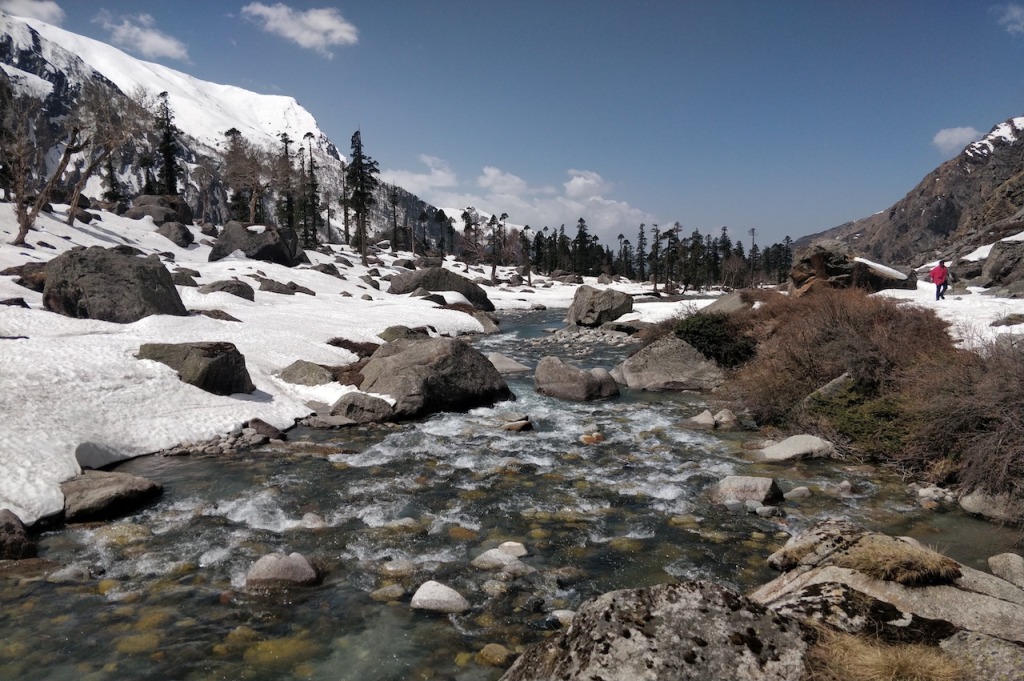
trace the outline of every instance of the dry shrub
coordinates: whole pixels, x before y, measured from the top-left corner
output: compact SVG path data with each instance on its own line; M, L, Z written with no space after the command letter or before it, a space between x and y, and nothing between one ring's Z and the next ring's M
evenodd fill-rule
M770 297L759 309L737 315L751 336L759 341L756 358L739 369L734 386L739 399L748 406L758 423L784 425L793 410L808 394L845 372L852 374L855 390L866 398L873 398L891 391L895 374L914 363L920 353L952 347L945 322L938 319L931 310L901 304L891 299L868 295L857 289L823 289L811 295L800 297Z
M930 586L953 583L963 575L957 562L932 550L884 535L867 535L845 551L836 555L834 561L837 566L855 570L875 579L896 582L905 586Z
M966 678L964 670L955 659L937 647L917 644L888 645L877 641L821 628L818 632L818 641L810 648L806 657L807 671L802 681L960 681Z
M472 304L464 303L450 303L440 306L440 308L462 312L472 316L478 311Z
M1011 339L992 343L977 352L949 351L925 358L902 375L901 387L913 434L899 461L910 470L924 472L941 472L947 480L958 479L967 490L979 490L993 494L1008 494L1019 499L1024 497L1024 406L1024 342ZM951 459L957 463L955 477L947 466L935 466L936 459Z
M338 337L330 339L327 344L348 350L354 353L361 359L369 357L380 347L379 343L352 341L348 339Z

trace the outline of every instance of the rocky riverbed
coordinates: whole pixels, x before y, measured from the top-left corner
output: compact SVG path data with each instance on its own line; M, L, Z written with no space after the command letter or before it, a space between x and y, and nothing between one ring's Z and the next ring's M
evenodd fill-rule
M24 678L44 668L49 679L182 678L444 679L493 680L529 645L561 632L584 602L607 591L701 578L743 593L775 577L766 559L794 534L820 520L837 516L942 547L965 565L985 570L987 556L1011 550L1017 533L967 517L939 494L928 493L935 507L923 508L919 494L886 471L822 460L756 462L752 452L764 436L742 428L710 430L687 421L712 405L701 395L630 393L611 401L572 404L535 394L529 376L508 381L518 400L463 414L442 414L406 425L360 426L331 432L298 427L284 440L241 430L219 443L193 443L187 455L137 458L118 469L156 479L165 487L161 500L120 521L71 525L38 537L38 559L3 566L0 624L0 678ZM541 355L558 354L585 367L615 365L630 344L593 343L586 358L572 356L582 344L576 336L553 342L543 329L557 326L557 313L526 312L505 317L501 332L477 343L533 367ZM780 514L763 515L713 502L708 490L728 475L774 477L781 492L806 491L774 502ZM317 577L310 585L268 590L249 580L252 567L268 554L301 554ZM440 588L414 603L415 594L429 581L450 589L459 597L438 612L418 606L439 601ZM520 433L503 427L527 416L534 429Z

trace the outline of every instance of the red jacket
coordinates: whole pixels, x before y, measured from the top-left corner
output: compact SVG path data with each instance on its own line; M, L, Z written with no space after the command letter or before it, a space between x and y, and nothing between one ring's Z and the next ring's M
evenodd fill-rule
M939 264L930 271L930 278L935 285L940 285L946 282L948 275L948 269L946 266Z

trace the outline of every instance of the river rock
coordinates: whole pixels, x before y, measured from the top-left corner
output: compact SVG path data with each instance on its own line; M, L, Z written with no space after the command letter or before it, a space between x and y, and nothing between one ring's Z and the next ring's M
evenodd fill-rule
M394 414L396 418L412 418L442 411L462 411L516 398L492 364L478 351L461 340L448 338L433 338L419 341L399 340L384 344L373 354L361 372L364 378L359 388L364 392L388 395L395 399Z
M330 383L334 380L331 372L317 364L303 360L297 360L278 372L277 376L288 383L311 386L322 385Z
M411 608L443 613L462 613L470 608L469 602L455 590L436 581L431 580L422 584L413 595L411 602Z
M886 613L888 625L872 628L880 632L895 631L906 639L906 633L922 628L927 636L938 628L975 632L1018 643L1024 642L1024 590L999 578L965 566L935 552L892 537L868 531L849 522L832 520L818 523L805 532L790 539L785 546L769 558L769 565L786 570L784 574L753 592L750 598L769 607L800 600L813 612L815 599L821 605L817 610L830 623L829 613L853 603L859 608ZM857 593L829 604L821 596L833 590L837 583Z
M294 552L287 555L283 553L274 553L263 556L250 568L246 575L246 587L250 589L262 589L295 586L310 586L319 583L320 577L314 568L305 557L298 553Z
M330 407L330 416L342 416L356 423L377 423L388 422L394 418L394 407L384 399L361 392L352 391L343 395Z
M616 367L612 373L616 381L634 390L664 391L669 390L692 390L709 391L719 387L725 380L724 374L716 364L686 342L671 333L643 348Z
M993 574L1019 587L1024 588L1024 557L1014 553L1004 553L993 556L988 559L988 565Z
M64 497L64 517L67 522L82 522L115 518L132 511L160 495L163 487L157 482L138 476L118 472L86 471L81 474L61 483L60 487Z
M573 366L556 357L548 356L541 359L535 370L535 388L538 393L561 399L576 401L588 401L608 398L619 395L618 386L606 370L595 369L588 371Z
M795 681L805 672L803 658L808 646L807 634L798 622L774 613L740 595L704 581L674 584L660 584L649 588L614 591L582 604L568 629L528 648L506 673L501 681L539 681L553 679L601 679L605 681L638 681L642 679L685 679L689 681L741 680L748 681Z
M632 296L613 289L598 289L591 286L585 285L579 287L569 308L566 320L567 324L576 324L580 326L595 327L607 322L611 322L625 314L632 312L633 308Z
M255 389L246 368L244 357L232 343L223 342L171 343L146 343L141 346L136 357L160 362L176 370L181 381L218 395L229 395L239 393L252 393Z
M715 417L709 410L706 409L698 415L688 419L689 422L696 426L704 428L715 428L717 424Z
M783 500L783 495L781 489L773 478L749 476L728 476L711 487L708 494L711 501L715 503L725 503L730 500L743 502L752 501L760 505L773 503Z
M222 280L216 281L203 285L198 288L199 293L206 294L218 292L223 292L243 298L250 301L254 301L255 297L255 291L248 283L232 279L230 280Z
M188 313L180 298L170 274L157 255L139 258L135 249L124 246L105 248L95 246L87 248L74 248L49 261L46 266L43 304L46 309L69 317L95 319L118 323L131 323L153 314L184 316Z
M759 460L774 462L797 459L829 457L834 454L835 448L833 444L813 435L804 434L789 437L778 443L762 449L758 455Z
M481 324L483 334L492 335L500 332L500 328L494 320L486 313L481 311L477 311L471 316Z
M20 518L8 509L0 509L0 560L20 560L35 557L37 552L35 543L30 539Z
M514 655L508 648L496 643L488 643L474 656L477 663L484 666L499 667L506 667L511 661Z
M1024 503L1016 500L1007 494L990 494L977 490L960 497L959 503L962 509L966 512L1000 522L1013 523L1019 523L1024 515Z
M433 292L455 291L462 295L477 309L486 312L494 311L495 307L488 297L486 293L480 286L457 274L441 267L428 267L426 268L397 274L391 281L389 291L394 294L401 294L410 293L420 288Z
M523 373L527 373L531 371L530 367L497 352L493 352L486 355L487 359L493 364L500 374L507 375Z
M372 600L380 602L385 602L396 601L404 597L406 590L399 584L390 584L372 591L369 595Z

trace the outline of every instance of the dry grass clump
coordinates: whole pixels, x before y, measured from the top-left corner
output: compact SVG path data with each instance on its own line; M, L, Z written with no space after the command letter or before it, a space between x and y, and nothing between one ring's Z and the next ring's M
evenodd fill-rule
M966 673L957 661L939 648L920 644L890 645L840 632L820 629L817 644L810 648L806 657L807 671L802 681L960 681L966 678Z
M844 552L836 555L835 562L837 566L855 570L876 579L895 582L909 587L949 584L963 576L959 567L955 561L932 550L883 535L867 535Z
M924 353L953 348L946 325L929 310L901 304L891 299L869 296L857 289L839 290L825 289L804 297L772 297L756 310L745 313L743 322L751 336L759 342L756 357L738 370L735 385L738 396L748 406L759 423L784 425L802 399L832 379L848 371L858 393L869 399L892 391L897 373L912 365Z

